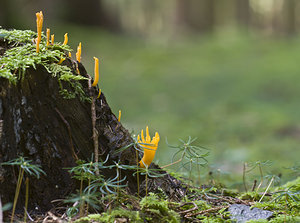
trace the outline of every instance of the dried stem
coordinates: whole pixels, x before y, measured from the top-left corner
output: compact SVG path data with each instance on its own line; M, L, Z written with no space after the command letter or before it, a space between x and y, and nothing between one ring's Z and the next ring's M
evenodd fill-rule
M26 184L26 190L25 199L25 203L24 218L24 222L26 223L27 217L28 204L29 194L29 179L30 178L26 177L25 186Z
M15 194L13 206L11 218L11 223L15 222L14 221L14 218L15 210L19 194L21 186L24 173L24 169L20 168L22 167L20 165L19 172L17 183Z
M243 182L245 191L247 192L246 179L246 168L247 164L248 163L244 162L243 167Z
M263 176L261 164L259 162L258 167L259 165L260 177L260 182L256 190L256 193L258 191L261 186L263 182Z
M91 78L89 78L88 83L89 88L91 96L92 101L91 104L91 110L92 128L93 135L94 149L95 157L95 161L97 164L99 160L99 156L98 133L96 127L96 112L95 101L95 97L92 95L91 90L92 89ZM96 175L99 176L99 170L97 167L96 171Z
M259 204L261 202L268 190L273 182L274 178L274 176L273 176L270 181L270 182L267 187L259 201Z
M176 161L161 167L162 169L170 166L173 165L182 161L182 158L180 158L180 159Z

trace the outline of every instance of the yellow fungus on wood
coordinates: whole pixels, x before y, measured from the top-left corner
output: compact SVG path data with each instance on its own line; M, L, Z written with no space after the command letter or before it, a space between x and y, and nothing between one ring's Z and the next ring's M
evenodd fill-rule
M101 89L99 89L99 93L98 94L97 99L100 98L101 94Z
M53 46L54 42L54 34L52 34L51 37L51 43Z
M41 41L42 26L43 24L43 15L42 11L38 12L36 14L37 32L37 36L38 34L36 41L36 51L38 54L39 50L40 52L39 45Z
M92 86L96 86L98 84L99 78L99 59L95 57L94 58L95 62L94 73L94 83L93 81Z
M64 38L64 40L63 45L67 45L68 41L68 33L65 33Z
M76 56L76 60L79 62L81 62L81 42L80 42L77 48Z
M66 58L61 58L59 62L57 63L60 64L65 60L65 59Z
M138 134L137 140L141 147L143 147L144 151L143 157L141 161L139 162L141 167L145 169L145 165L149 166L153 160L155 156L156 151L160 140L160 137L157 131L151 141L151 138L149 132L148 125L146 128L146 140L144 136L143 129L141 132L141 138Z
M72 56L71 52L68 52L68 55L71 59Z
M121 118L121 110L119 110L118 122L120 122Z
M50 42L50 30L48 27L46 32L47 42L46 46L49 46Z

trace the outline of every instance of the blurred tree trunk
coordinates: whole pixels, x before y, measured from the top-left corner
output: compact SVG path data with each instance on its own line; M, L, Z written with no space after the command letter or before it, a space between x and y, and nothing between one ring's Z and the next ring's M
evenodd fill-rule
M236 15L238 24L244 26L242 27L248 28L250 23L250 4L249 0L236 0Z
M67 20L73 23L85 25L89 25L100 26L107 28L107 29L116 31L120 30L120 26L118 18L109 14L104 5L102 0L84 0L86 1L78 0L67 0L65 1L67 12Z
M12 0L3 0L1 1L0 12L0 25L4 28L9 28L13 27L14 24L13 19L13 14L14 16L13 9L14 1Z
M235 11L236 5L236 1L234 0L229 0L225 1L221 0L216 0L214 1L215 15L215 26L219 27L220 28L235 25L236 21Z
M177 0L176 3L176 23L178 26L185 27L192 30L193 31L202 32L209 31L213 30L214 24L214 15L215 17L214 8L214 0Z
M283 9L282 7L284 18L284 23L283 21L284 30L285 34L290 35L292 35L296 33L296 7L297 5L296 0L286 0L285 2L284 0Z

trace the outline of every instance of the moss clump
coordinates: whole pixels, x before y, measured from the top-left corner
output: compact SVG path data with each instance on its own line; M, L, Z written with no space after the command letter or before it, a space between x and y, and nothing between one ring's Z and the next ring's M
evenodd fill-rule
M178 214L174 211L169 209L168 204L169 202L166 200L160 200L157 195L153 193L149 193L149 196L143 198L140 203L143 214L146 215L145 219L151 222L170 222L175 223L180 222L180 218Z
M36 48L35 41L36 33L29 30L8 30L0 29L0 39L7 43L7 48L3 55L0 55L0 77L7 79L12 83L16 84L18 80L25 78L25 73L28 68L32 68L36 69L38 65L43 66L53 77L57 77L59 81L63 81L68 82L75 92L70 92L62 88L62 84L60 84L62 95L66 98L73 98L79 95L81 99L86 99L81 84L77 81L81 80L85 80L88 78L75 74L70 67L60 64L58 64L61 59L66 57L66 53L71 51L71 49L68 45L64 45L59 43L55 43L52 45L46 46L46 38L43 34L40 46L40 52L36 53Z
M127 220L124 222L138 222L142 223L143 222L139 215L139 212L137 211L133 211L122 209L116 209L109 213L107 212L105 212L101 214L92 214L82 218L81 218L74 222L77 223L87 223L94 222L107 223L120 222L116 220L118 219Z

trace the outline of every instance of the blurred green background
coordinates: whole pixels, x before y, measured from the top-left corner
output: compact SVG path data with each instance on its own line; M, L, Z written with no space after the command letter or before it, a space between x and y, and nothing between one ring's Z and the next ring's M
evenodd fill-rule
M5 28L35 29L35 12L42 10L44 14L44 31L48 26L55 35L56 41L62 42L64 33L69 32L69 43L75 51L78 43L82 42L82 61L89 73L93 74L93 56L100 57L100 87L106 96L115 114L122 110L122 124L131 131L137 133L148 124L153 135L156 130L160 133L161 140L155 160L162 165L170 163L173 152L166 144L166 137L171 145L178 144L178 139L187 140L188 136L197 137L197 144L210 148L209 165L206 170L236 175L241 180L243 162L262 160L271 160L274 164L266 170L276 174L283 173L283 177L291 177L285 169L299 162L300 152L299 146L300 138L300 40L299 36L300 24L300 2L296 0L154 0L88 0L84 1L74 0L61 1L57 0L1 0L0 15L0 25Z

